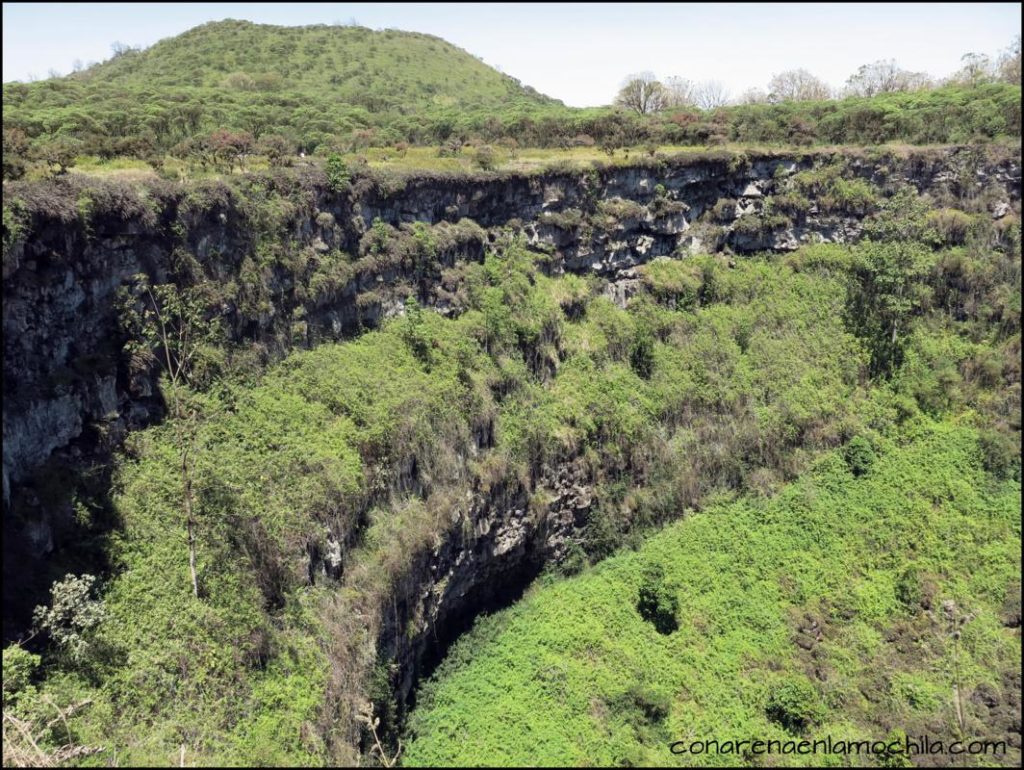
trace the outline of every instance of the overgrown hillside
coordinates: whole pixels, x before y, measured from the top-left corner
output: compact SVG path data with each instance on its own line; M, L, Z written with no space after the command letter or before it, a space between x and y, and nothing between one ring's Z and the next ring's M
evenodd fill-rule
M409 727L413 738L404 760L407 766L773 766L910 766L908 759L886 749L872 755L783 752L782 746L807 741L893 743L928 735L932 742L1005 741L1003 751L984 756L917 755L914 765L1019 766L1021 485L986 474L975 432L961 423L918 417L904 425L897 435L827 454L802 480L778 492L715 504L574 579L545 581L511 610L484 619L456 645L438 673L422 690ZM753 740L778 742L772 755L751 751ZM724 751L702 753L704 741L717 741Z
M339 102L374 112L389 111L412 114L429 107L455 107L461 110L521 103L533 105L553 102L481 62L477 58L439 38L419 33L394 30L375 31L357 26L284 27L231 20L206 24L141 51L129 51L107 62L77 74L74 78L98 86L120 87L129 90L193 88L221 89L221 94L240 91L266 95L282 92L294 98L301 97L305 108Z
M33 84L4 84L4 128L21 127L30 137L58 135L83 141L85 153L102 149L127 156L170 146L203 130L226 128L248 131L255 139L265 134L287 134L311 151L319 143L377 126L385 132L374 139L398 142L426 122L462 119L467 115L510 114L561 107L560 103L526 87L451 44L433 36L395 30L376 31L354 26L283 27L238 21L208 23L142 51L128 49L108 61L72 75ZM101 136L120 143L96 145Z

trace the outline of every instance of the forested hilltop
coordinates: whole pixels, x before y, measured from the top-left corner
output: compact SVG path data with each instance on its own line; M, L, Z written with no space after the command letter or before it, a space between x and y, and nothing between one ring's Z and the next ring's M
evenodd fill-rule
M875 62L852 74L847 88L837 95L803 69L774 75L768 88L731 99L720 85L670 77L661 82L648 72L628 77L613 107L573 109L542 95L440 39L416 33L345 26L280 27L235 21L209 23L143 50L119 45L112 59L59 78L3 85L4 178L61 173L78 161L83 167L131 158L177 179L181 163L202 169L287 164L297 155L356 154L378 147L392 157L403 157L410 145L431 146L442 157L466 155L484 169L516 156L519 148L595 148L612 156L620 148L674 146L766 143L778 145L911 143L916 144L962 143L1019 137L1021 128L1019 39L997 62L973 53L965 57L963 70L940 82L901 70L891 62Z

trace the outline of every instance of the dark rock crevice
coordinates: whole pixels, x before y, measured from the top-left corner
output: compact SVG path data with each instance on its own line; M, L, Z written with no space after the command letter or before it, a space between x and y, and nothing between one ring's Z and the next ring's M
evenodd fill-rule
M515 603L546 567L562 561L586 524L593 491L582 464L569 459L557 467L544 466L535 482L525 487L521 481L470 496L461 518L450 527L439 544L416 555L402 582L392 591L388 605L382 608L381 626L376 645L377 659L390 670L388 705L395 708L395 723L390 726L396 737L404 727L404 719L415 705L418 685L432 675L452 646L483 615L494 613ZM549 502L542 511L530 509L531 493L540 489Z

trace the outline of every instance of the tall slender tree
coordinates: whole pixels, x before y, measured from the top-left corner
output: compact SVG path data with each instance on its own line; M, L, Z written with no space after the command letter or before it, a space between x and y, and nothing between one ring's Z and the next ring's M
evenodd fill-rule
M204 355L220 334L218 324L207 320L200 289L179 287L173 284L151 285L146 275L135 275L135 290L122 300L122 323L127 327L132 339L126 347L133 360L151 360L155 357L163 371L164 379L163 393L173 429L178 457L182 513L188 550L188 563L193 594L198 599L200 592L197 564L198 518L195 490L195 467L198 450L198 432L205 411L195 392Z

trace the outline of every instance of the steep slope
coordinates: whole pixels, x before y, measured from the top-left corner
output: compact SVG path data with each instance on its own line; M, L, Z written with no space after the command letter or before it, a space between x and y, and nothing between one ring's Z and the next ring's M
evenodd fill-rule
M351 186L332 190L319 172L259 175L184 188L163 184L147 189L70 178L57 183L7 185L4 228L4 494L19 515L5 519L6 574L13 577L4 616L30 613L36 599L25 580L46 587L49 576L33 566L42 555L81 542L69 502L45 494L55 487L44 468L65 466L163 414L153 373L135 369L119 348L124 340L116 312L117 292L142 271L155 281L210 282L224 302L223 319L234 345L255 345L271 356L348 335L398 313L408 295L449 314L467 305L456 267L483 260L488 237L481 229L510 225L544 256L547 271L600 275L618 282L621 301L637 289L636 267L659 256L726 249L736 252L794 249L799 243L856 241L864 215L896 188L909 183L948 207L970 207L972 215L946 215L958 228L991 226L1012 234L1019 191L1019 164L960 150L867 160L829 154L737 156L728 153L631 167L459 178L422 176L398 180L353 176ZM846 168L843 190L834 188L838 166ZM962 177L977 180L969 192L958 188ZM1004 214L994 222L988 205Z
M770 765L781 757L761 757L749 741L899 741L927 734L932 742L1006 741L1004 749L964 763L968 766L1019 765L1020 741L1020 484L996 480L983 471L974 432L959 425L923 421L905 443L888 442L869 468L854 473L840 452L830 454L808 475L769 500L756 495L716 507L670 526L635 551L620 554L580 577L538 588L514 608L483 620L458 645L422 693L410 723L415 736L404 758L406 766L525 765L577 766ZM638 596L646 589L675 610L675 628L657 627L638 610ZM820 750L781 758L786 765L820 766L826 755ZM701 756L702 740L734 745ZM949 757L914 757L920 767ZM883 755L868 763L902 767Z
M773 491L808 467L816 454L856 437L880 447L931 413L977 420L984 466L997 476L1019 478L1019 163L1015 158L963 149L887 154L713 155L526 174L394 177L356 174L335 185L317 168L241 176L194 185L140 185L81 179L7 185L4 225L4 367L5 615L24 617L67 572L99 574L107 618L67 655L56 647L20 680L17 712L31 718L39 704L91 702L54 740L103 750L100 761L147 764L187 761L260 764L353 763L372 744L355 715L371 698L386 731L396 736L415 689L474 617L506 604L548 564L569 572L727 490ZM116 308L147 306L139 272L202 303L209 328L227 339L202 357L221 385L196 396L205 417L195 436L198 590L190 586L175 420L160 423L166 395L134 319ZM909 259L906 294L914 299L895 350L875 343L891 339L885 306L892 292L874 278ZM869 367L881 353L893 376L873 377ZM758 259L740 256L763 248L791 253ZM340 344L328 344L370 326L382 327ZM919 241L894 245L900 232Z

